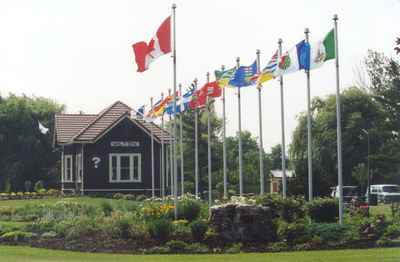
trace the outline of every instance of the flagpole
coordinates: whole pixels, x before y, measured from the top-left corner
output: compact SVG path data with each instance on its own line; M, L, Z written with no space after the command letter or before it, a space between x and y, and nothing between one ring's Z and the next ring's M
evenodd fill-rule
M173 133L174 139L173 137L174 144L173 142L174 152L174 168L173 172L174 176L174 202L175 208L174 212L175 218L176 220L178 216L177 197L177 156L176 154L177 150L176 135L177 131L176 114L176 97L177 81L176 66L177 68L176 45L176 6L175 2L172 6L173 20L173 100L174 116L173 129Z
M182 120L183 106L182 86L183 85L179 84L179 90L181 102L180 103L180 150L181 168L181 195L184 195L184 164L183 145L183 124Z
M225 88L227 87L223 87L222 93L223 97L222 96L223 108L223 181L224 185L223 192L223 198L226 199L228 198L227 187L227 167L226 140L226 120L225 101ZM225 69L225 68L222 64L221 70L222 68L222 73Z
M154 141L153 128L150 129L151 135L151 172L152 190L152 198L156 197L155 196L155 185L154 162ZM150 100L151 108L153 108L153 97L151 97ZM152 122L151 123L152 125Z
M306 76L307 80L307 142L308 164L308 197L309 201L313 201L313 185L312 166L312 141L311 124L312 126L311 117L311 108L310 81L310 71L309 69L305 69ZM310 32L308 28L306 28L304 34L305 32L305 39L306 43L309 43L309 32Z
M287 188L286 169L285 148L285 134L284 103L283 80L283 77L284 76L280 75L280 84L281 104L281 123L282 141L281 148L282 168L282 188L283 198L286 198L287 192ZM282 39L278 40L279 51L279 55L278 64L279 64L281 56L282 56Z
M212 173L211 150L211 131L210 112L210 102L209 98L208 91L207 89L207 95L206 99L207 99L206 103L207 113L207 122L208 142L208 197L209 207L213 206L212 205ZM207 83L209 83L210 74L207 71Z
M198 155L198 114L197 101L196 103L196 107L194 112L195 114L195 131L194 129L195 137L195 196L198 197L199 197L199 174ZM197 85L198 81L196 77L194 80L195 92L197 89ZM198 99L197 96L196 99Z
M263 158L264 160L263 153L263 140L262 119L262 107L261 103L262 99L261 92L261 85L257 85L258 93L258 99L259 119L259 144L260 142L259 149L259 160L260 190L260 195L264 194L265 190L264 188L265 184L264 177L264 167ZM260 51L258 48L256 52L257 58L257 73L259 76L260 72Z
M243 180L242 157L242 143L241 132L242 134L241 125L241 112L240 87L238 87L238 120L239 132L238 137L239 157L239 192L241 197L243 194ZM237 68L241 67L240 66L240 59L239 56L236 60L237 64Z
M163 199L165 196L165 172L164 151L164 136L162 136L161 151L161 195ZM163 112L161 119L161 129L164 130L164 114ZM161 102L163 99L163 93L161 93Z
M338 30L337 26L338 16L336 13L333 18L334 24L335 48L335 55L336 77L336 98L337 120L337 138L338 172L338 176L339 198L339 223L343 225L343 189L342 166L342 152L341 117L340 91L339 67L338 41Z
M174 140L173 136L169 144L170 144L169 148L170 152L169 158L170 158L170 175L169 179L170 187L170 195L173 196L174 181L173 180L173 169L174 171L173 164L173 154L174 156L173 149L173 138ZM169 115L170 133L173 134L173 130L172 119L171 114ZM171 96L171 89L169 89L169 96Z

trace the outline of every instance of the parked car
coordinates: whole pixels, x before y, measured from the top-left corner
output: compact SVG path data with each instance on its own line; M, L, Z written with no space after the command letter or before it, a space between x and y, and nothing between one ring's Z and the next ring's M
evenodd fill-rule
M376 185L371 185L370 195L376 195L378 202L386 203L399 202L400 202L400 187L399 185L391 184L380 184ZM368 187L365 195L367 196L368 194Z
M343 201L347 203L349 203L354 199L359 199L361 195L360 191L358 186L343 186ZM332 187L331 197L335 198L339 198L339 186L335 186L337 187Z

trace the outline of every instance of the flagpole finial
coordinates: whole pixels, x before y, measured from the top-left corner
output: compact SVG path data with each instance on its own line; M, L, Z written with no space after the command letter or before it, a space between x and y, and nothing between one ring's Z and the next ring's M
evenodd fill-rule
M309 34L310 32L309 28L307 26L304 31L305 34Z
M193 80L195 84L197 84L198 80L196 77L194 80Z
M237 57L236 60L237 63L241 62L240 61L240 57Z
M221 67L222 72L223 71L225 70L225 66L223 64Z
M182 87L182 84L180 82L178 86L181 87Z
M283 41L282 38L279 38L278 40L278 44L282 44Z
M333 19L335 21L339 20L338 19L338 15L336 14L334 14Z
M176 9L177 6L174 2L172 5L172 9Z
M261 54L260 53L260 49L257 49L256 52L257 55Z

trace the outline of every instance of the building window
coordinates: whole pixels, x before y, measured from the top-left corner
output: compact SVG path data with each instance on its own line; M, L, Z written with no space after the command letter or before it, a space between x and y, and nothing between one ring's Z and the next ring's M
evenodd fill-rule
M64 182L73 182L73 159L72 155L65 155L64 158L64 166L63 164L64 170Z
M109 154L109 178L110 182L141 182L141 154Z
M81 154L77 154L76 157L76 167L77 173L76 171L77 177L77 182L80 183L82 182L82 156Z

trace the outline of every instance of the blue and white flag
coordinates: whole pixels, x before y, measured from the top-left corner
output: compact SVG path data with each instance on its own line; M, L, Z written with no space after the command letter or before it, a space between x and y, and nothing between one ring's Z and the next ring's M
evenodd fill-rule
M257 74L257 63L255 60L254 63L249 66L240 66L235 72L232 78L229 82L229 85L235 87L244 87L249 86L255 84L255 82Z

